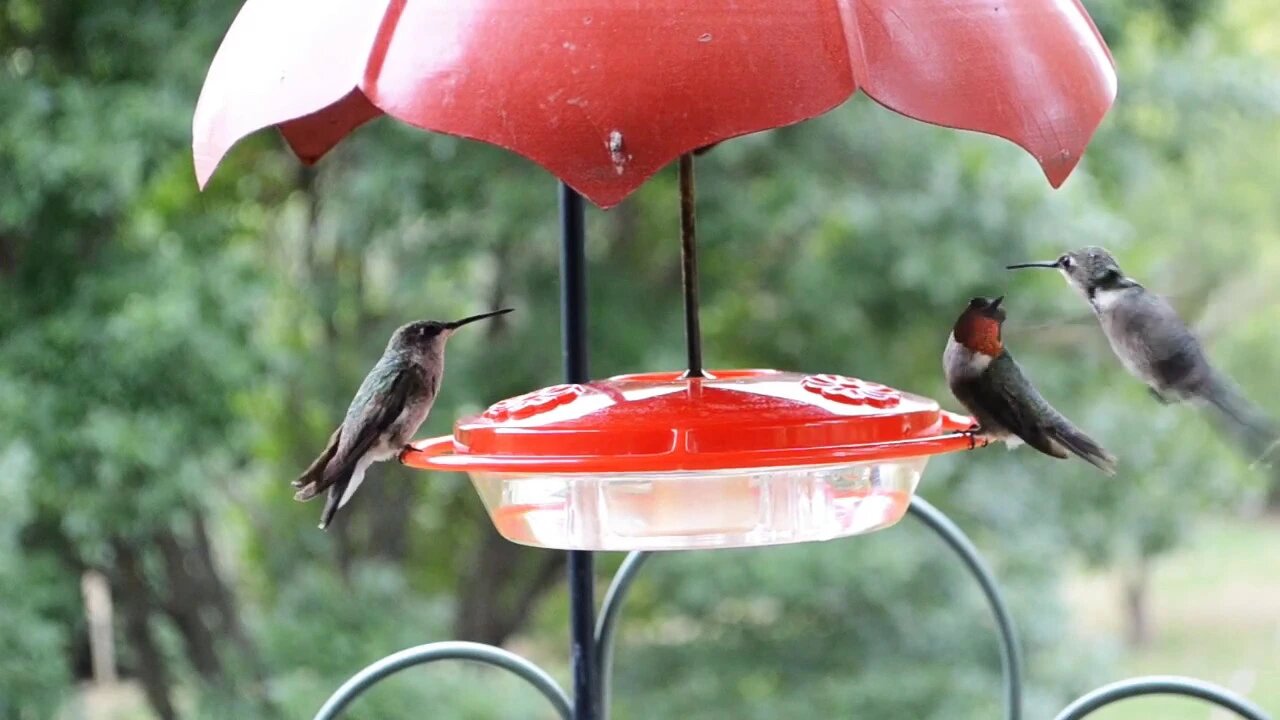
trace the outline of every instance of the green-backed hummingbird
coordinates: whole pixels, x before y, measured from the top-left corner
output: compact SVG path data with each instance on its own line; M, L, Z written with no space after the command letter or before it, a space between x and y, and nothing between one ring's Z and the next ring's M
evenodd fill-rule
M363 381L349 407L341 426L334 431L324 451L292 484L298 489L294 499L308 501L327 489L328 495L319 527L326 530L338 509L346 505L359 487L369 466L398 456L426 419L438 393L444 369L445 342L459 327L478 320L511 312L508 308L449 322L424 320L403 325L394 332L378 362Z

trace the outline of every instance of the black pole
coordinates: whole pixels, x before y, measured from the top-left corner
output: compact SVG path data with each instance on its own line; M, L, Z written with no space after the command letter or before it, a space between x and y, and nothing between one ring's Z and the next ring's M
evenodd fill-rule
M696 236L695 194L693 154L687 152L679 159L679 174L682 252L681 261L684 302L686 343L688 356L686 377L705 377L703 370L700 330Z
M566 184L560 183L560 212L562 240L561 281L561 313L563 354L566 383L581 383L589 380L587 347L584 207L582 197ZM571 656L573 677L574 720L597 720L594 645L594 581L592 552L570 550L568 558L568 575L571 618Z

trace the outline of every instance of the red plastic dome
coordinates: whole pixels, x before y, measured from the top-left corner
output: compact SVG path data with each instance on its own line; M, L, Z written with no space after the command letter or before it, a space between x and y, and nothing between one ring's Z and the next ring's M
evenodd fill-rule
M676 371L628 375L583 385L557 385L499 402L480 414L458 420L454 435L418 442L402 458L403 463L422 469L465 471L592 473L673 471L786 466L868 461L937 454L972 448L974 440L962 432L972 424L971 419L943 411L935 401L874 383L837 375L807 375L769 370L712 371L709 379L684 379Z

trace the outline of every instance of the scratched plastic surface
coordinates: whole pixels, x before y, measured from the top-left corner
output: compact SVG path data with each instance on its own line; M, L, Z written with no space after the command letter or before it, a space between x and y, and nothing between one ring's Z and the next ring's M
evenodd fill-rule
M814 467L680 473L596 475L519 475L473 472L472 479L498 531L509 540L526 545L566 549L621 550L656 550L742 547L826 540L869 532L891 526L902 517L928 460L924 457L885 463L865 463Z
M415 442L400 459L414 468L468 472L500 534L516 542L544 547L609 550L733 547L822 540L868 532L894 524L905 511L931 455L971 449L970 418L944 412L935 401L857 378L828 374L809 375L765 370L712 370L708 378L686 379L674 372L627 375L586 384L556 385L497 402L480 414L459 419L452 435Z
M541 165L601 207L612 207L680 154L739 135L796 123L827 112L860 90L892 110L925 122L1002 136L1029 151L1055 188L1069 175L1116 95L1116 78L1110 53L1079 0L511 0L247 0L213 58L195 113L192 138L197 177L202 186L234 143L260 129L277 125L300 159L313 163L359 125L383 114L424 129L477 139L511 150Z

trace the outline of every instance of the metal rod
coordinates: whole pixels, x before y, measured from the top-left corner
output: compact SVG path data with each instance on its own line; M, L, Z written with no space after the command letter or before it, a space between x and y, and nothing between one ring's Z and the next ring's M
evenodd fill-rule
M681 261L685 319L685 332L688 357L686 377L705 377L703 370L699 310L698 273L696 238L696 203L693 153L685 153L679 159L679 174L682 254Z
M573 720L569 699L565 693L545 671L522 657L503 649L479 643L453 641L428 644L407 649L385 657L361 670L336 690L315 715L315 720L331 720L367 689L385 677L414 666L445 660L464 660L491 665L511 672L528 682L540 693L549 700L562 720Z
M568 561L569 588L571 619L571 654L574 695L574 720L597 720L599 704L596 691L598 684L595 678L595 668L593 636L594 604L593 559L592 552L580 551L570 551Z
M964 533L943 513L919 496L914 496L908 510L937 534L956 552L978 582L992 610L1000 639L1001 662L1005 681L1005 717L1009 720L1020 720L1022 713L1022 666L1021 653L1014 623L995 579L976 548Z
M584 206L582 197L566 184L560 183L560 211L562 242L561 285L561 309L563 356L566 383L581 383L589 380L587 344L587 304ZM596 720L599 707L596 690L594 648L594 581L592 552L570 551L568 557L568 582L569 586L574 720Z
M566 383L585 383L589 378L587 344L587 297L585 259L585 223L583 198L569 186L560 183L560 215L562 242L561 265L561 315L563 359Z
M595 649L596 653L598 694L601 705L599 720L607 720L610 715L611 687L613 663L617 625L621 612L623 603L635 578L652 553L640 551L631 551L615 574L605 595L595 629Z
M922 498L914 497L909 511L934 532L958 555L978 582L993 612L999 635L1003 675L1005 683L1005 716L1007 720L1020 720L1022 713L1022 668L1021 653L1013 620L993 575L970 540L947 516ZM652 553L631 552L615 575L606 594L595 633L599 695L604 705L599 720L607 720L611 686L616 629L623 602L636 576Z
M1195 679L1172 676L1147 676L1116 682L1094 690L1074 702L1056 716L1055 720L1078 720L1105 706L1125 699L1146 695L1180 695L1196 698L1215 704L1232 711L1248 720L1270 720L1270 716L1251 702L1221 687Z

